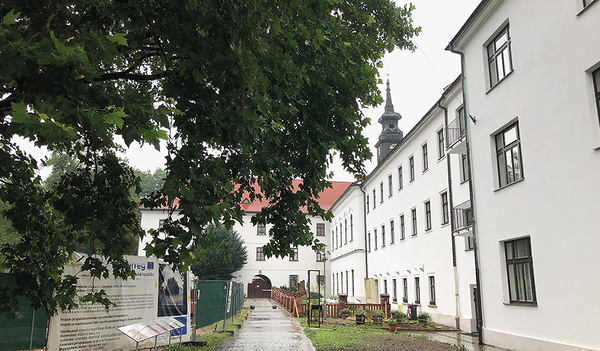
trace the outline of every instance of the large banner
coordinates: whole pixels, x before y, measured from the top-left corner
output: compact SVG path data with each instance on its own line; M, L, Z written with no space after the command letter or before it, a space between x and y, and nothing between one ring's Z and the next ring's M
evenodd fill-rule
M188 275L174 271L167 265L159 264L158 259L136 256L127 256L130 266L136 271L136 279L124 280L111 278L93 281L89 275L80 273L81 263L76 263L64 268L66 274L78 274L78 295L82 295L93 290L104 289L111 301L117 304L107 311L103 306L86 303L76 309L60 312L49 321L48 351L62 351L91 350L95 351L124 350L135 350L136 346L135 342L116 329L116 328L136 323L154 320L163 316L173 316L186 325L182 340L189 341L189 299L186 291L188 284ZM158 338L160 344L168 343L169 333L165 333ZM140 343L140 347L154 345L154 338ZM178 336L178 331L172 334Z

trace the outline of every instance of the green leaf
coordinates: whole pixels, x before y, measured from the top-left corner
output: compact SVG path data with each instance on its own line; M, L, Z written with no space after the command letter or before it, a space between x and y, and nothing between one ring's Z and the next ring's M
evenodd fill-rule
M107 36L107 39L112 42L115 43L120 44L118 45L128 46L128 42L126 38L125 37L126 34L124 33L115 33L117 34Z
M122 107L118 107L120 108L116 108L111 112L105 115L104 115L103 119L105 123L116 125L118 129L122 129L124 122L124 120L127 116Z
M15 12L14 9L10 11L3 17L3 23L4 25L8 25L15 24L17 19L19 18L20 14L19 12Z

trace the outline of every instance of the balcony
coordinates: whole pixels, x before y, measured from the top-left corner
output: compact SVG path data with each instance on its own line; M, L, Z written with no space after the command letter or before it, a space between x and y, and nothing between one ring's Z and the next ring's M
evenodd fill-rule
M447 145L446 149L448 154L462 154L466 153L466 134L465 121L464 116L461 115L449 123L446 129L446 135Z
M472 213L471 202L472 201L468 200L454 207L452 211L453 219L453 231L454 235L461 236L468 236L472 235Z

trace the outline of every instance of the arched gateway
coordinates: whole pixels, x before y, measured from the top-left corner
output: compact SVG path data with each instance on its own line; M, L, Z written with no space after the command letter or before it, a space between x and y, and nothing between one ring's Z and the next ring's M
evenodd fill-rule
M247 290L248 294L248 298L271 298L271 292L272 284L270 280L267 276L258 274L254 276L252 282L248 284Z

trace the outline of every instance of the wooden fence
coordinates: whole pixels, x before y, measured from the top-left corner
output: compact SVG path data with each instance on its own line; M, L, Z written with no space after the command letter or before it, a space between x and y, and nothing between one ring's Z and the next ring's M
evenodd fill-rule
M276 287L272 287L272 297L276 302L295 316L298 317L306 317L306 302L299 293L286 291L280 289ZM337 304L330 303L326 304L327 312L327 316L336 318L341 316L341 311L345 308L349 308L354 312L360 309L364 310L368 313L371 313L375 311L384 309L382 304L355 304L351 303L345 304Z

